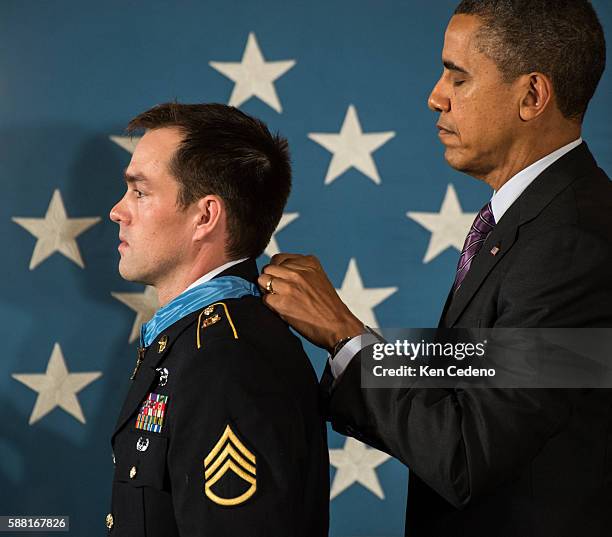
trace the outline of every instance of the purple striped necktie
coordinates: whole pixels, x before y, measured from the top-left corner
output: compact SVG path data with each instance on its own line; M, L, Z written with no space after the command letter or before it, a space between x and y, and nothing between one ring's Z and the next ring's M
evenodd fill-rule
M466 238L457 267L456 275L453 286L453 293L459 289L467 274L474 258L480 250L485 241L495 226L495 221L490 201L480 210L475 219Z

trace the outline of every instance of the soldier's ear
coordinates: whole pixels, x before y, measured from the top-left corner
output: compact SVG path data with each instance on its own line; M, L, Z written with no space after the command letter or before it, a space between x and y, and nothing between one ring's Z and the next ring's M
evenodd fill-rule
M218 230L225 214L225 208L223 202L219 196L213 195L208 195L195 202L194 227L194 240L199 241L210 235L216 230Z

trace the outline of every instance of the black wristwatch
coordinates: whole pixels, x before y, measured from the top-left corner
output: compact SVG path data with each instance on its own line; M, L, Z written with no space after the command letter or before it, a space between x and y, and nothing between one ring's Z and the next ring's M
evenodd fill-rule
M335 357L342 347L352 339L358 336L351 336L340 339L334 346L331 354L332 360Z

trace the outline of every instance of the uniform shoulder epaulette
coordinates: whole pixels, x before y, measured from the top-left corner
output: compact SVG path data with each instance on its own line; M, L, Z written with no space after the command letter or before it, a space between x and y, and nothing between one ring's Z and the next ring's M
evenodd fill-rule
M229 337L235 339L239 339L237 328L231 316L228 308L225 302L216 302L205 307L200 313L198 317L196 331L196 348L201 349L206 338L214 333L222 337Z

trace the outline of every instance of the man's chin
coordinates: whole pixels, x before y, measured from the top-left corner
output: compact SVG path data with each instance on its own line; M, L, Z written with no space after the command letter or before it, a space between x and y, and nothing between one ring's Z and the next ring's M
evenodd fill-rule
M460 153L457 149L452 147L446 146L445 150L444 157L447 163L453 168L461 172L465 166L464 160Z
M444 155L444 157L449 166L458 171L469 174L471 169L470 163L463 152L459 148L447 146Z
M120 275L124 280L136 283L142 283L147 285L145 276L132 268L131 270L122 260L119 264L118 270Z

